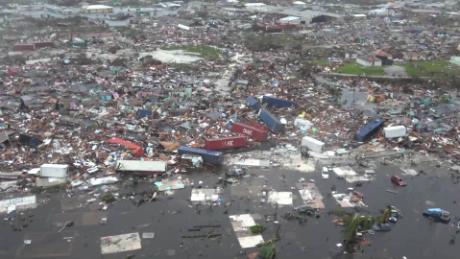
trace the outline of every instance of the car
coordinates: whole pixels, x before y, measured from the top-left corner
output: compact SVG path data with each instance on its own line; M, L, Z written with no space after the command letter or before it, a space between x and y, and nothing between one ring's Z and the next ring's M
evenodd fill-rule
M294 211L300 214L305 214L311 216L319 214L318 209L315 209L307 205L299 205L301 206L294 207Z
M394 175L391 177L391 181L394 185L399 186L403 186L401 187L407 186L407 183L404 181L403 181L401 177Z
M372 230L379 232L387 232L391 230L391 225L387 223L376 223L372 226Z
M232 177L237 178L241 177L247 173L247 172L246 168L238 167L236 166L231 168L226 172L226 176L228 177Z
M435 221L446 223L450 222L450 212L447 211L440 208L429 208L423 212L423 216L424 216Z

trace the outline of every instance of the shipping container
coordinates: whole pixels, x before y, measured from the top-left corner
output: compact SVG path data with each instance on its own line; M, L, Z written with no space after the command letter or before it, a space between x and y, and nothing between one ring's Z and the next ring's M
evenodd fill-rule
M260 104L258 100L254 97L252 96L250 96L246 98L246 102L247 106L254 110L256 110L260 109Z
M266 104L268 108L269 107L275 107L280 108L287 107L291 107L295 106L295 103L291 101L274 97L272 96L263 96L262 101L262 103Z
M43 142L43 141L36 137L31 136L23 134L20 134L18 140L21 145L29 146L33 148L35 148L42 144Z
M373 119L366 124L359 128L357 132L356 131L355 140L356 140L360 142L366 141L368 139L373 135L382 127L384 123L384 119Z
M247 144L247 138L244 136L237 136L235 137L229 137L214 139L205 139L205 147L206 149L215 150L221 150L228 149L245 147Z
M180 154L189 154L200 155L203 159L206 162L214 164L222 164L223 162L223 153L218 151L213 151L200 148L195 148L186 146L182 146L178 148L179 155Z
M259 119L264 122L267 127L273 132L276 133L280 133L284 131L284 126L280 121L280 120L265 109L261 109L259 112Z
M231 127L231 131L245 135L257 141L262 141L266 140L268 135L268 131L266 127L256 122L250 123L234 122Z
M123 146L131 150L132 154L135 156L140 157L144 156L144 148L138 145L133 142L116 137L113 137L107 140L107 142L111 144L118 144Z
M301 149L302 153L307 153L305 152L312 151L318 153L322 153L323 145L324 147L324 142L322 142L318 140L308 136L306 136L302 138L301 145Z
M15 44L13 48L15 52L16 51L31 51L35 50L35 45L33 44Z
M393 126L385 127L383 131L384 131L384 134L385 138L397 138L406 136L407 132L406 127L401 125L402 126Z
M43 164L40 168L40 176L42 177L61 178L67 178L68 176L68 170L69 166L65 164Z
M139 109L136 113L138 119L140 119L146 117L150 117L152 114L152 112L148 110L143 109Z
M167 163L164 161L155 161L135 160L118 160L117 163L116 170L118 171L131 172L165 172L167 167Z
M35 47L35 48L39 48L54 47L54 43L52 42L35 42L33 43Z

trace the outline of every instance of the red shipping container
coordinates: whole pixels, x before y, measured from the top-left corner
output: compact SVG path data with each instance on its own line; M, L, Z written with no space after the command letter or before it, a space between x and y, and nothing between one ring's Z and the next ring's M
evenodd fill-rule
M263 141L267 139L268 133L268 129L264 126L258 123L254 122L243 123L239 122L236 122L232 124L232 126L231 131L243 134L248 136L253 139L257 141Z
M215 150L219 150L236 148L245 147L247 144L247 138L244 136L237 136L235 137L230 137L215 139L205 139L205 147L206 149Z
M144 149L140 146L131 141L116 137L113 137L107 140L107 142L111 144L118 144L123 146L131 150L132 154L137 157L141 157L144 156Z
M53 47L54 47L54 43L52 42L36 42L34 43L33 43L36 49L37 48Z
M31 51L35 50L35 45L33 44L15 44L13 48L15 52L16 51Z

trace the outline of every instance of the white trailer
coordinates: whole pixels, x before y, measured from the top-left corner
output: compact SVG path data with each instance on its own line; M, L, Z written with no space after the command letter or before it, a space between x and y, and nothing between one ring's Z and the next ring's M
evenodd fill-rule
M306 136L302 138L301 145L301 149L302 153L309 152L307 151L312 151L316 153L322 153L322 150L325 143L311 137L307 136Z
M118 162L117 160L117 165L116 169L119 171L132 172L164 172L166 171L167 163L164 161L154 161L134 160L119 160Z
M397 138L406 136L407 132L406 127L404 126L388 126L383 129L385 138Z
M69 166L66 164L43 164L40 168L40 175L41 177L60 178L67 178L68 176L68 170Z

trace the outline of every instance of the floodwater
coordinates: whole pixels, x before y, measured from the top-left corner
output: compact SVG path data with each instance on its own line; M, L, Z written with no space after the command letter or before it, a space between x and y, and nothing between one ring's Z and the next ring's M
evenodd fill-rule
M327 212L340 207L330 196L331 187L335 186L338 191L344 191L351 185L332 176L328 179L322 179L319 170L309 174L301 172L274 168L266 169L254 168L237 184L224 186L222 204L218 206L191 205L190 200L191 186L168 195L161 194L156 200L136 206L129 198L116 201L105 211L97 210L102 207L98 203L85 204L95 194L85 193L68 198L67 193L41 194L38 199L43 203L36 209L26 211L22 217L16 216L15 224L27 222L27 226L22 231L14 231L9 221L4 220L1 225L0 258L127 258L131 255L136 255L129 258L245 258L230 224L229 215L251 213L258 224L264 225L267 229L262 235L266 241L275 238L277 232L281 240L276 242L277 258L403 258L457 258L458 244L449 244L456 231L454 224L431 223L421 215L426 207L440 207L450 211L453 216L460 215L460 208L457 202L459 186L453 182L448 172L438 168L431 168L421 164L417 170L423 169L425 173L417 176L403 176L409 185L404 188L392 187L389 179L392 174L403 175L398 168L391 166L378 166L375 180L356 189L364 194L364 201L369 207L358 210L362 213L378 214L379 210L390 204L400 208L404 217L388 232L369 236L371 245L352 255L345 255L336 245L342 241L341 227L334 225ZM275 207L262 201L261 193L263 189L282 191L290 191L302 177L308 180L313 179L324 197L326 209L322 210L320 218L309 218L305 223L285 219L282 215L291 210L291 206ZM141 250L101 256L99 237L133 232L155 232L154 239L143 239ZM215 188L218 184L219 173L197 171L183 176L195 182L203 181L203 187ZM120 186L118 193L139 198L134 194L145 190L151 190L151 181L141 182L134 187L127 178ZM184 235L217 234L222 236L210 238L183 238ZM211 228L203 228L200 233L188 231L198 225L218 225ZM63 221L74 220L74 225L60 231ZM297 191L293 190L294 207L301 201ZM107 224L99 224L101 217L107 217ZM31 244L25 246L24 239L31 239ZM389 189L398 193L385 191ZM19 218L27 219L20 222Z

